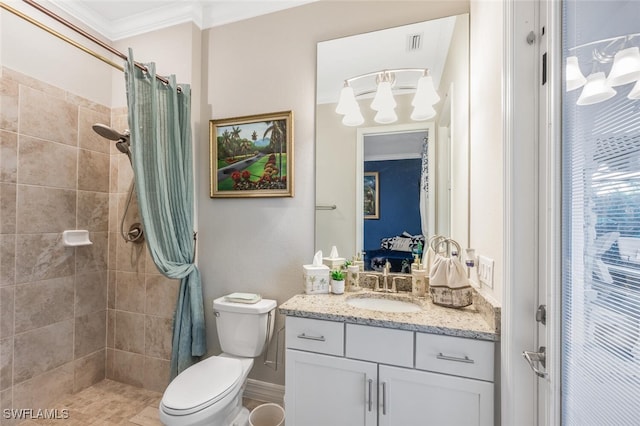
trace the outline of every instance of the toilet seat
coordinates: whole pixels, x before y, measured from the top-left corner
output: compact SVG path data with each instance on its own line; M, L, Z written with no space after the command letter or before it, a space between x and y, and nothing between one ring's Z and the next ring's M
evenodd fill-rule
M226 357L212 356L190 367L181 373L170 383L165 392L161 403L165 412L172 415L181 416L188 415L204 409L222 399L236 388L243 378L242 360Z

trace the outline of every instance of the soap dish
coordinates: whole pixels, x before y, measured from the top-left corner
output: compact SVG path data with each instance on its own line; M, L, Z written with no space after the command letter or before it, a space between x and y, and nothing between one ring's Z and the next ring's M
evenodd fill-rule
M92 243L89 238L89 230L64 230L63 233L63 244L70 247L91 245Z

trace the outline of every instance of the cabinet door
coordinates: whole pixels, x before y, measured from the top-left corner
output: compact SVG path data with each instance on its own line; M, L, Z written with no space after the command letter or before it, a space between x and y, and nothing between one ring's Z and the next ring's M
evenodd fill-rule
M380 426L424 426L428 425L447 426L493 426L493 384L482 381L381 365L379 369L379 386L378 405Z
M288 349L286 356L285 404L287 426L375 426L377 419L376 382L377 364Z

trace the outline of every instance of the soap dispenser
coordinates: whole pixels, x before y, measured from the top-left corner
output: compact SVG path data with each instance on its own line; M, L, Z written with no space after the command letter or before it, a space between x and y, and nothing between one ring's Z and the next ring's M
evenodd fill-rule
M413 296L418 297L425 297L427 290L428 283L427 281L428 279L427 272L420 263L416 255L416 262L412 266L412 292Z

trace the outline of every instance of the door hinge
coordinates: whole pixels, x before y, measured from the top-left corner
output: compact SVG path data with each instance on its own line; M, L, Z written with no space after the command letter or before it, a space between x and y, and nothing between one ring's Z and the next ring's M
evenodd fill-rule
M528 363L531 368L535 373L538 377L545 378L547 374L539 369L534 363L539 363L544 369L546 366L546 348L542 345L537 352L525 351L522 354L522 355Z

